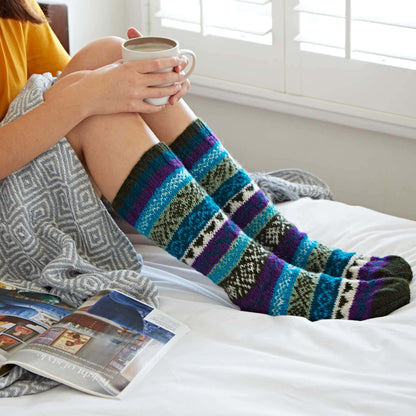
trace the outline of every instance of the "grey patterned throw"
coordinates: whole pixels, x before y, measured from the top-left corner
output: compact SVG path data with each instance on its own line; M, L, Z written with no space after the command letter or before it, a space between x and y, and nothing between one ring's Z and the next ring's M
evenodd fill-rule
M267 173L257 172L250 174L251 179L256 183L273 203L277 203L296 200L303 197L308 197L312 199L325 199L332 200L333 196L331 191L327 184L317 177L306 171L298 169L282 169Z
M141 274L141 259L128 239L120 230L94 192L86 173L69 143L64 139L21 169L0 181L0 281L21 288L52 293L73 306L78 306L87 298L102 290L111 288L121 290L154 306L158 304L157 290L152 282ZM9 397L37 393L55 387L57 383L30 373L15 366L10 372L0 378L0 397ZM0 126L13 121L43 102L43 92L53 84L54 80L50 74L32 76L18 97L14 100Z

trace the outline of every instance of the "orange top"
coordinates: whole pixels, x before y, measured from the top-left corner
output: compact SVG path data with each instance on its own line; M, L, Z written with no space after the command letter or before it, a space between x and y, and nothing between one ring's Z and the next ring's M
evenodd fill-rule
M58 71L63 70L69 61L69 56L47 23L37 25L29 22L24 22L11 19L0 19L0 120L3 118L11 101L15 98L32 74L38 73L51 72L55 77ZM35 0L30 0L30 4L43 16L41 9Z

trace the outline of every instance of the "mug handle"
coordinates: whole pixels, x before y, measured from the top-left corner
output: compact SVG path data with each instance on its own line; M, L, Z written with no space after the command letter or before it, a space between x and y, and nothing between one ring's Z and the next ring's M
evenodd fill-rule
M185 73L185 77L183 81L181 82L183 82L190 76L194 69L196 64L196 57L195 53L191 50L187 49L182 49L180 50L179 51L179 55L185 55L191 58L190 61L184 71Z

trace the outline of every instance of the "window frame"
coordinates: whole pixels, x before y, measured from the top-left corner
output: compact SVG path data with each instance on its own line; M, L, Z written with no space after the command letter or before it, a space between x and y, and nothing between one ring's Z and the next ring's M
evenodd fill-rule
M354 127L407 138L416 139L416 110L413 117L411 113L406 116L381 109L366 108L354 102L344 103L332 101L325 96L304 95L304 91L299 86L302 82L302 74L299 75L299 56L294 55L294 42L290 42L297 27L294 21L296 17L292 10L297 0L273 0L273 10L274 30L274 44L277 45L282 55L279 62L282 66L282 73L279 74L280 80L272 85L247 85L241 79L235 80L225 80L218 76L210 77L196 73L191 76L191 85L190 94L196 95L283 113ZM140 19L130 22L141 28L144 34L149 34L151 4L154 0L128 0L128 6L139 12ZM363 65L369 65L358 61L351 61L358 69ZM193 47L184 42L183 46L187 48ZM416 79L416 71L412 71L415 75L409 79ZM393 72L398 68L391 68ZM247 70L252 71L253 67Z

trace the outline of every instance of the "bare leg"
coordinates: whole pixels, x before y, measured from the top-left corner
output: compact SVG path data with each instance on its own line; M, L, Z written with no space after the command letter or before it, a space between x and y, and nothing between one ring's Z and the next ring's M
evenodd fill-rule
M85 120L67 134L68 140L86 169L98 194L102 194L111 202L131 170L143 154L159 140L138 114L130 113L108 115L91 117ZM73 72L88 69L94 69L108 64L121 58L121 46L122 38L103 38L90 44L75 55L61 75L63 77Z
M93 181L97 193L102 194L111 202L134 166L143 154L159 141L138 114L117 114L112 115L91 117L80 124L69 133L67 137Z
M159 139L169 145L197 118L195 114L182 98L176 105L167 105L161 112L150 114L143 114L141 115L143 119Z
M83 70L92 70L109 64L121 59L121 45L124 39L117 37L106 37L92 42L83 48L73 57L60 76L63 77L73 72Z

